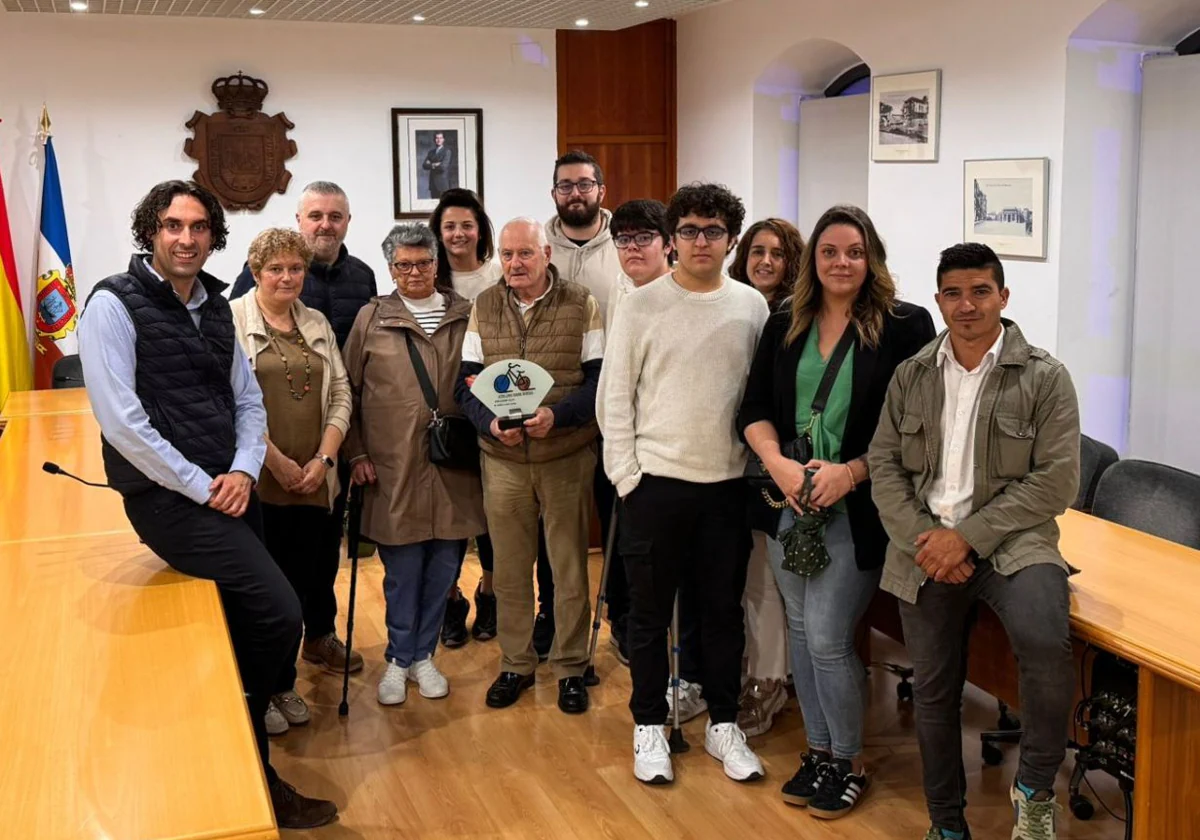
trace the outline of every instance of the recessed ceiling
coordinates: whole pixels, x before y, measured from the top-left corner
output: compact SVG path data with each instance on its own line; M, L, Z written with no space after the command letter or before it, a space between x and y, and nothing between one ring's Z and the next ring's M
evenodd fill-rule
M500 27L551 29L577 29L576 20L587 19L587 29L615 30L666 17L674 17L726 0L651 0L647 7L637 7L633 0L257 0L89 0L87 13L71 11L70 0L1 0L8 12L164 16L324 22L434 26ZM262 14L251 15L250 9L261 10ZM414 16L424 17L422 22L413 21Z

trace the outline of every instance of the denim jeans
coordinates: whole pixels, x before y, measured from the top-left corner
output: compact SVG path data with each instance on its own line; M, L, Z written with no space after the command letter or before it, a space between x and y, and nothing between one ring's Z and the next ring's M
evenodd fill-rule
M855 631L879 584L882 569L863 571L857 567L853 540L847 515L835 510L825 529L825 545L831 561L827 567L809 578L782 569L783 549L778 540L768 540L768 557L785 605L793 680L803 715L809 748L831 751L836 759L853 759L862 752L867 683L866 670L855 649ZM780 519L780 532L792 527L795 515L789 508Z
M1069 631L1069 590L1065 570L1050 564L1031 565L1009 576L999 575L988 561L977 561L974 574L964 585L929 582L921 587L916 604L899 603L906 645L914 667L914 714L923 767L924 788L931 820L935 827L965 831L965 775L962 764L961 706L965 673L968 614L976 601L982 601L994 610L1004 627L1017 659L1023 730L1017 779L1034 790L1052 790L1056 775L1065 756L1068 728L1074 696L1075 673Z
M432 655L437 643L445 611L447 595L457 576L463 540L434 540L404 545L378 545L379 553L385 569L384 590L386 609L385 619L388 637L386 660L405 668Z

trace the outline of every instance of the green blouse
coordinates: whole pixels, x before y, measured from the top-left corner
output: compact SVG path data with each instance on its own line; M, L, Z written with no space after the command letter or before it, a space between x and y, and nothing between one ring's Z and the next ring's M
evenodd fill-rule
M812 412L812 403L827 367L827 360L820 356L817 326L815 322L810 330L796 369L796 430L798 435L811 434L814 458L834 462L841 462L841 448L850 406L853 376L854 348L851 347L841 365L822 414L815 417ZM844 502L839 502L837 507L844 510ZM846 328L853 329L852 323Z

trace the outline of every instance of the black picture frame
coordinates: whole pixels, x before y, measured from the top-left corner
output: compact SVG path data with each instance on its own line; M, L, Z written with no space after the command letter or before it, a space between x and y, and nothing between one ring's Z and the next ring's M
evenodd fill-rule
M482 200L484 191L483 146L483 110L479 108L391 108L394 219L424 219L435 209L442 190L457 187L473 190ZM436 135L441 135L440 145Z

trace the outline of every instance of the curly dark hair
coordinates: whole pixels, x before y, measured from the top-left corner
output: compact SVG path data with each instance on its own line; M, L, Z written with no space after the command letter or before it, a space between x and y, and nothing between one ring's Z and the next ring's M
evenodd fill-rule
M226 247L228 232L224 210L215 196L209 191L193 181L171 180L156 184L138 204L132 214L132 231L135 244L141 251L153 252L153 238L161 227L160 214L168 209L175 197L185 195L194 198L202 204L207 212L213 240L210 250L219 252Z
M669 230L675 231L681 218L690 215L721 219L727 227L731 241L737 237L741 231L745 215L745 208L741 199L735 196L725 185L695 182L679 188L669 201L666 220Z
M760 232L765 231L772 233L779 239L784 256L784 266L783 277L779 285L773 290L771 298L768 303L773 307L791 295L800 271L801 260L805 243L801 233L794 225L786 220L772 217L756 222L749 227L740 241L735 256L728 269L730 277L741 282L752 285L747 272L747 267L753 240Z
M1005 286L1004 270L998 255L988 246L981 243L960 243L942 251L937 269L937 286L940 291L943 276L950 271L960 269L979 269L990 268L998 289L1003 290Z
M482 263L490 262L495 254L494 235L493 226L479 198L473 191L463 188L451 188L442 193L440 201L430 216L428 224L438 242L436 283L439 290L445 291L452 288L452 279L450 263L442 239L441 226L442 218L447 208L455 207L468 209L472 212L479 232L476 254L478 260Z

